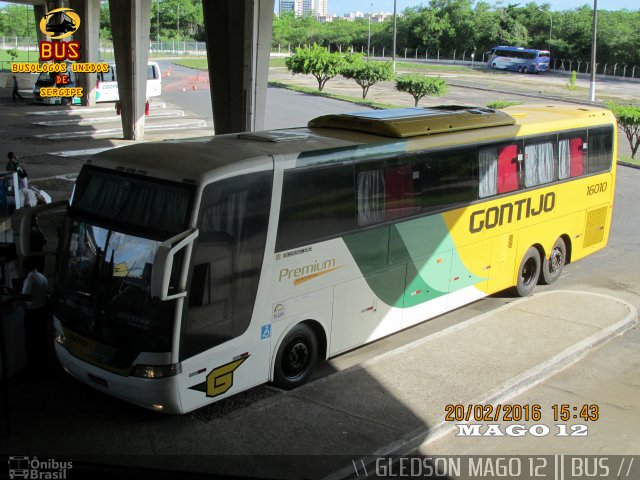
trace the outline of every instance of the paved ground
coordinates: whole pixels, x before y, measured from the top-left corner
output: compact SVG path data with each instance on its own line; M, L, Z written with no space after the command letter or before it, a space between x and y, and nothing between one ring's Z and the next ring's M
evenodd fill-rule
M408 453L420 447L429 453L481 453L482 438L455 438L448 444L442 441L434 447L432 441L453 430L462 418L447 420L448 405L469 406L492 403L496 421L470 420L486 429L487 423L502 423L508 404L539 411L541 417L517 423L542 425L551 430L551 438L577 424L587 426L588 437L555 438L555 443L532 436L501 441L503 446L487 445L482 453L528 453L532 443L545 453L570 452L608 454L634 452L640 436L628 423L640 420L640 405L626 394L637 392L635 374L640 364L638 332L622 337L627 361L604 362L594 369L592 363L578 363L574 368L587 373L577 382L574 376L550 380L551 387L527 389L591 352L596 347L634 327L638 319L635 307L614 297L581 292L553 291L516 301L407 344L289 392L272 389L260 399L209 417L205 412L219 409L213 406L183 417L164 417L108 400L89 388L80 388L59 373L41 378L19 377L10 384L12 434L2 453L75 458L109 463L268 478L342 478L353 474L351 460L359 461L364 455L383 456ZM567 421L554 420L551 404L569 404L573 418ZM584 404L597 405L599 418L590 421L575 418ZM590 395L590 389L609 387L605 394ZM557 391L568 382L574 391ZM242 460L230 461L234 455L243 455Z

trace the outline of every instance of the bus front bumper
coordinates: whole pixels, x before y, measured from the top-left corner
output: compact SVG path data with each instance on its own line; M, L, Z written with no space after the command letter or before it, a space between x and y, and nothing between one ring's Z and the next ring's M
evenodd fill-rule
M55 341L55 350L58 360L65 371L75 378L99 391L142 407L158 412L172 414L180 414L184 413L182 408L178 391L178 376L164 378L150 379L119 375L93 365L72 355L63 345Z

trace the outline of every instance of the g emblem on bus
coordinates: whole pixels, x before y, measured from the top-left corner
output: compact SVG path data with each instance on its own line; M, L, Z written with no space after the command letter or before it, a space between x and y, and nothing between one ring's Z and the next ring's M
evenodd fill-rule
M215 397L225 393L233 386L233 377L234 371L250 356L248 355L238 359L212 370L206 377L206 393L207 397Z

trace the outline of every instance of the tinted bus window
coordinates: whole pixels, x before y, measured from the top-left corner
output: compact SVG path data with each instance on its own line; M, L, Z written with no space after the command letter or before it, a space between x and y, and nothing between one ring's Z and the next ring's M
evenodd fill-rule
M476 200L478 196L478 171L475 148L466 148L452 151L435 152L428 155L422 164L423 177L422 181L423 189L423 208L431 210Z
M612 153L612 129L608 127L606 128L589 129L588 134L588 150L587 173L593 173L607 170L611 167Z
M336 166L287 171L284 175L282 198L276 248L278 252L320 240L332 238L355 228L355 193L353 169L352 165Z
M408 217L419 212L421 208L420 189L420 172L418 166L411 163L406 163L399 165L393 163L369 165L364 165L357 169L356 181L357 219L358 226L365 226L386 221Z

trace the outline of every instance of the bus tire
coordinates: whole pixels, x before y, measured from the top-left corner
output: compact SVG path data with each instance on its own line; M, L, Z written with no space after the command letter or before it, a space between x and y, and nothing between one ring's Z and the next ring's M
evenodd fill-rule
M302 323L296 325L287 333L278 350L275 361L274 372L274 383L277 387L287 390L295 388L305 383L311 375L317 363L318 357L318 341L312 329L307 325Z
M554 244L548 259L544 258L541 272L540 283L546 285L552 284L554 282L559 278L566 262L566 246L564 241L562 238L558 238Z
M496 63L493 63L492 66L493 70L494 69L498 68L496 67Z
M539 251L534 247L530 247L524 255L519 267L517 283L515 289L518 296L525 297L531 295L533 292L540 276L541 266L541 261Z
M71 105L72 101L70 97L62 97L61 100L61 104L64 105Z

